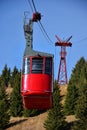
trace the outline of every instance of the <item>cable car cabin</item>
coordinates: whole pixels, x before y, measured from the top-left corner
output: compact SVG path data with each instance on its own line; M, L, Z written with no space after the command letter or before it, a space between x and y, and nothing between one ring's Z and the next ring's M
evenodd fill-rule
M22 75L22 79L21 94L22 92L23 105L26 110L26 108L29 109L47 109L52 108L52 100L53 84L53 55L45 53L39 52L33 51L35 50L30 50L32 55L27 55L23 57L23 62Z

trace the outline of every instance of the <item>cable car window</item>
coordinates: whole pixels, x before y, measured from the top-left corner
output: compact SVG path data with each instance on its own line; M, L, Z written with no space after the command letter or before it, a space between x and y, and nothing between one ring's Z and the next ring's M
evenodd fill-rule
M30 59L29 58L25 58L23 62L23 74L29 74L30 72Z
M41 58L33 58L32 61L32 73L42 73L43 71L43 59Z
M50 58L46 58L45 68L45 72L46 74L50 74L51 76L52 72L52 59Z

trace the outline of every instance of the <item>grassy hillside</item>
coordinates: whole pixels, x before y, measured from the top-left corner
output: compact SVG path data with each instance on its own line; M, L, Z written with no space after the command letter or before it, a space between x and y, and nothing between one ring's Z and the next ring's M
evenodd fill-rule
M45 128L43 126L44 120L45 120L47 116L47 112L44 113L34 117L24 118L26 117L15 117L17 118L11 117L10 122L10 124L9 124L7 129L5 130L45 130Z

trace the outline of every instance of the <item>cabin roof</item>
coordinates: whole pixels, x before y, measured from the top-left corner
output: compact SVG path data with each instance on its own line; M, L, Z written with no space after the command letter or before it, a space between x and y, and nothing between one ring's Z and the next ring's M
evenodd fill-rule
M44 52L36 51L30 48L26 47L24 52L24 56L41 56L54 57L53 54L46 53Z

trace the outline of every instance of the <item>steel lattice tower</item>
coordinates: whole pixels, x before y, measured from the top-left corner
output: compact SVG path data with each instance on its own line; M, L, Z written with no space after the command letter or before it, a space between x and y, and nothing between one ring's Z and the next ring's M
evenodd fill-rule
M67 74L66 63L66 56L67 52L66 51L66 47L71 47L72 45L72 43L68 41L73 37L71 35L66 41L62 41L56 34L57 42L56 41L55 46L60 46L61 47L60 56L60 62L59 67L58 76L57 83L60 84L67 84L68 82Z

